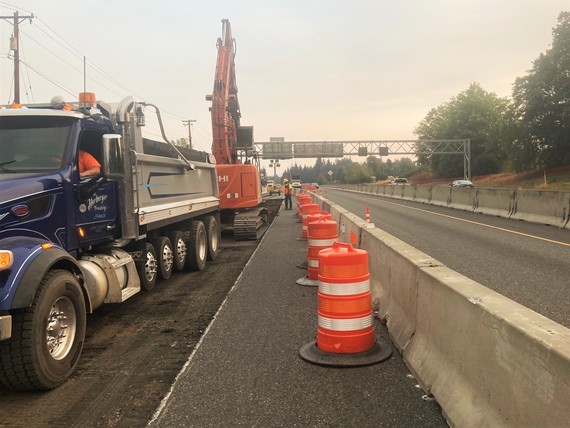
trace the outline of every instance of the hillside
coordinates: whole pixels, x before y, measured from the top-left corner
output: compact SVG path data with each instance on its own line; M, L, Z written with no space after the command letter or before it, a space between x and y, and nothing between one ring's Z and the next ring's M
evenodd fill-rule
M563 166L544 170L521 173L503 173L478 176L472 177L472 181L477 187L500 188L532 189L545 190L570 191L570 166ZM428 173L423 173L412 176L410 180L412 184L424 184L447 185L453 181L454 179L442 179ZM463 177L457 177L456 179L460 179Z

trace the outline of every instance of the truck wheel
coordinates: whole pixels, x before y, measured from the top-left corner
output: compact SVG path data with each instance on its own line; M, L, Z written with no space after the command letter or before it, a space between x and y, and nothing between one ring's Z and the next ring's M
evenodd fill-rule
M164 236L161 236L156 239L154 246L157 252L157 258L158 270L161 277L166 280L169 279L172 273L173 265L173 251L171 242L169 238Z
M207 260L212 261L216 259L219 253L220 249L220 239L221 241L220 232L220 228L216 217L212 216L206 216L204 220L204 224L206 231L208 246Z
M174 231L169 234L169 238L171 242L173 251L174 267L177 271L182 271L184 268L187 255L187 246L185 241L184 236L181 231Z
M56 388L70 377L80 357L85 337L86 311L83 293L76 277L68 271L55 269L48 272L41 281L31 306L13 316L13 337L9 340L0 343L0 383L9 388L21 390L48 390Z
M157 259L155 250L152 244L146 242L146 248L143 252L142 257L142 261L136 262L137 269L141 283L142 289L149 291L153 289L156 283L157 277Z
M203 270L206 264L207 254L207 238L206 229L202 221L193 221L193 228L191 238L188 247L188 254L186 262L187 268L194 271L199 271Z

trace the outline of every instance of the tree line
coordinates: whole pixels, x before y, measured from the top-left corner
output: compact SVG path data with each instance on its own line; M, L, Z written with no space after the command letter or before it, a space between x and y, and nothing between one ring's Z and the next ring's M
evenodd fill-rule
M350 183L370 182L374 179L380 180L392 176L408 177L420 171L431 171L441 177L457 177L463 175L463 155L446 155L431 153L428 145L422 145L421 140L446 139L471 139L471 164L473 176L503 172L517 172L564 165L570 165L570 12L561 12L554 28L551 47L535 59L530 70L522 77L517 77L513 85L512 97L502 98L483 89L479 83L471 83L468 88L441 105L430 110L414 131L419 140L417 148L429 153L417 156L416 163L408 158L391 161L369 156L363 164L344 158L333 162L320 159L311 167L294 165L284 172L283 177L300 176L303 182L327 183L332 181Z

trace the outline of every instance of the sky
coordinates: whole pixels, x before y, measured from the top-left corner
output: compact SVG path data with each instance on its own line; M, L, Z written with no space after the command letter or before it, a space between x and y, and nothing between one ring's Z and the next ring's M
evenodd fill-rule
M157 105L161 110L169 140L189 136L184 120L192 120L192 141L195 148L211 152L211 120L205 95L212 92L217 53L216 41L222 34L221 19L229 19L237 48L235 62L242 125L253 125L255 142L266 142L272 137L282 137L287 141L415 140L414 130L430 110L450 100L475 82L501 97L510 97L515 78L525 76L535 59L549 48L560 11L570 11L568 0L350 0L164 0L160 2L133 0L82 2L75 0L0 0L0 16L12 17L15 11L36 17L20 23L21 102L47 102L56 94L73 102L83 90L85 57L87 90L110 104L128 96ZM13 101L13 62L10 55L11 18L0 20L0 104ZM149 119L145 135L160 140L159 127ZM281 161L281 171L294 161Z

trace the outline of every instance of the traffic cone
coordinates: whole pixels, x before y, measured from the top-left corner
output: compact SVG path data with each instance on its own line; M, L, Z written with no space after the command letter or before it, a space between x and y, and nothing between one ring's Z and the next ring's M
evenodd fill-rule
M369 207L367 206L366 206L365 210L366 224L367 222L366 228L373 228L375 227L374 223L371 223L371 219Z
M318 296L318 322L317 339L302 346L299 351L301 358L314 364L342 367L350 367L370 365L383 361L391 355L391 347L377 343L375 339L368 267L368 252L353 248L350 244L335 242L332 247L319 251Z
M332 247L338 236L338 226L337 222L333 221L330 214L325 212L326 215L319 213L308 215L308 233L307 268L307 276L300 278L295 282L299 285L308 286L318 286L318 270L319 266L318 259L319 252L324 249Z

